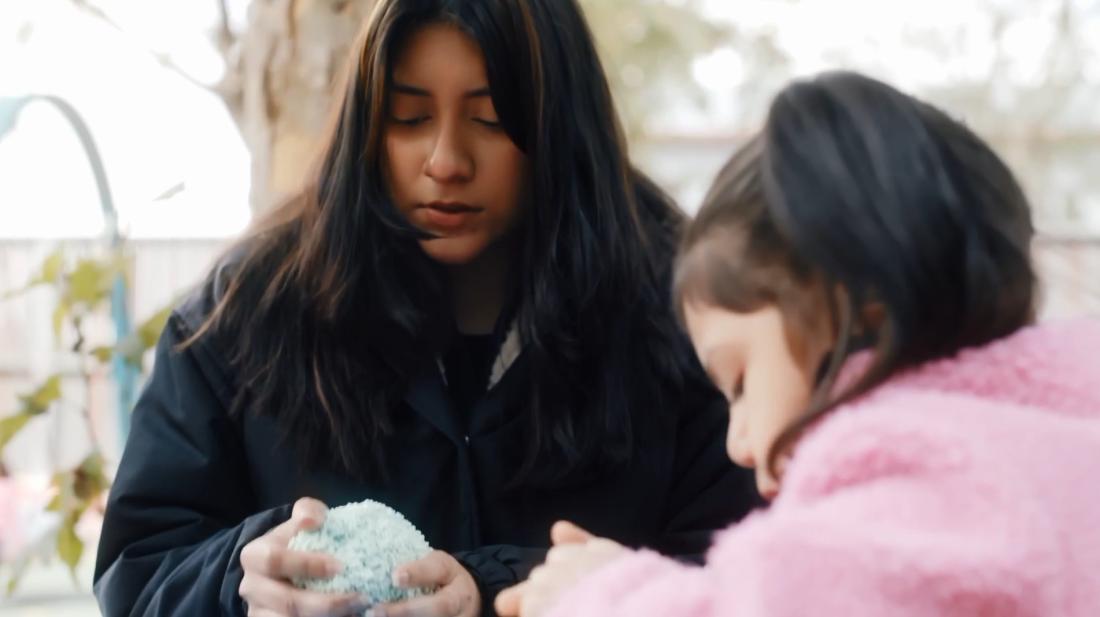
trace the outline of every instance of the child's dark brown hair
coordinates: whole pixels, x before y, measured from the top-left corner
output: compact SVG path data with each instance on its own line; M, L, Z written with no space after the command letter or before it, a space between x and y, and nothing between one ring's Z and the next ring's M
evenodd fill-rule
M1027 200L1010 170L978 136L937 109L874 79L848 72L834 72L789 85L773 100L764 129L727 162L683 238L675 280L676 305L695 301L743 313L774 304L783 312L789 342L801 340L799 329L820 319L821 297L837 339L809 409L777 438L766 461L769 467L806 427L838 405L868 392L899 371L930 360L951 356L963 348L982 345L1020 329L1033 319L1037 283L1029 252L1033 232ZM856 331L868 329L874 344L872 364L852 386L832 397L836 374L851 352ZM882 315L874 324L861 323L865 308L873 304Z

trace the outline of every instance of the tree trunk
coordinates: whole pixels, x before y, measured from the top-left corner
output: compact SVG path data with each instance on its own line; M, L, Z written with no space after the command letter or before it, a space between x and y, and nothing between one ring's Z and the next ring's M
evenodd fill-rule
M248 26L237 41L226 41L227 74L219 88L233 114L252 159L251 174L252 184L250 202L254 213L261 212L298 188L312 164L317 140L324 129L330 112L334 82L343 69L348 53L362 24L367 17L374 0L254 0L249 7Z

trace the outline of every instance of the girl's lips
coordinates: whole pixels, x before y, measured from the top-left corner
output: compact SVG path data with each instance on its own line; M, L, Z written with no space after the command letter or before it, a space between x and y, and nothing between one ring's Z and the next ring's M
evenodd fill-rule
M458 230L465 226L480 213L482 209L460 203L438 202L433 202L418 208L421 217L428 227L440 230L449 231Z

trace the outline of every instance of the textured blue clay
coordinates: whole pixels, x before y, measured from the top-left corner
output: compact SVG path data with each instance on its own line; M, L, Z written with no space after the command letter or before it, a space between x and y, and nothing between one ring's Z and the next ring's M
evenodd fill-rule
M403 589L392 586L392 572L396 566L422 558L432 550L422 533L398 512L383 504L370 500L330 508L322 526L317 530L299 532L290 540L289 549L325 553L333 556L343 564L343 570L333 578L320 579L306 578L293 580L297 587L318 591L341 593L351 592L370 598L374 604L400 601L423 595L431 590L423 589Z

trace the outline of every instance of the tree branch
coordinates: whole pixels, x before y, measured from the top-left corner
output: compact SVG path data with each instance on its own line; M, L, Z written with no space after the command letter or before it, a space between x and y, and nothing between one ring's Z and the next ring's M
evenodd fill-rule
M152 49L144 48L146 52L164 68L174 73L188 82L197 87L221 96L223 95L214 87L199 80L185 71L174 62L169 55ZM129 33L99 7L95 6L86 0L71 0L74 6L84 11L93 17L105 23L122 35L129 37Z
M287 4L286 17L286 28L289 42L290 56L293 59L297 52L298 41L297 40L297 0L289 0Z
M231 28L229 22L229 18L226 0L217 0L217 5L219 13L218 42L219 49L224 56L229 49L236 42L236 37Z

